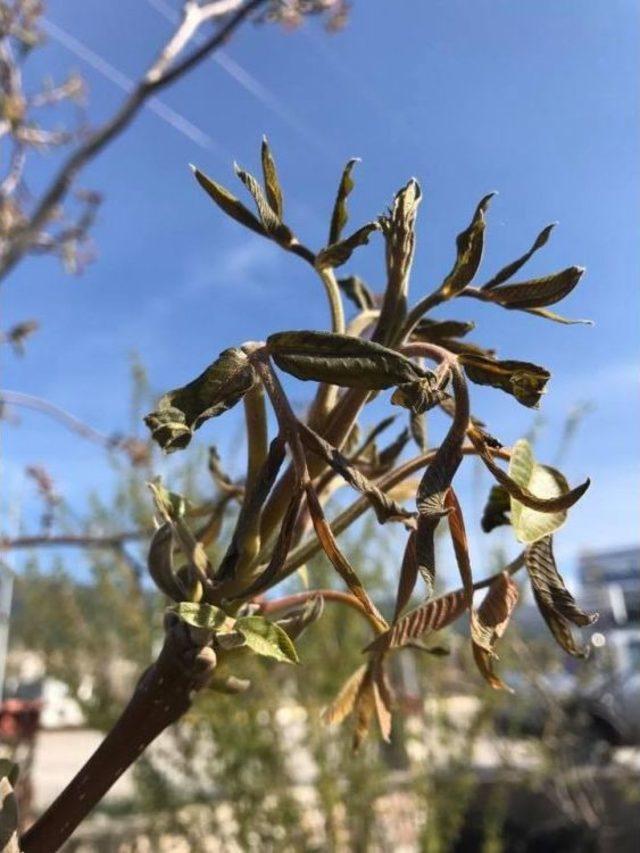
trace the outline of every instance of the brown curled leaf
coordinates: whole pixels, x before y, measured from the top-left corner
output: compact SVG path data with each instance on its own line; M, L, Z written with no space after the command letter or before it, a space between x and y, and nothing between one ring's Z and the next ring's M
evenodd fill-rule
M501 390L512 395L523 405L533 408L537 408L550 378L550 373L546 369L531 363L512 360L506 360L500 361L480 354L462 353L459 357L468 378L476 384L487 385Z
M460 617L467 609L467 596L463 589L459 589L437 598L425 602L412 610L399 620L388 630L376 638L370 645L365 648L365 652L380 652L404 647L421 640L432 633L446 627Z
M503 636L519 597L518 588L507 572L502 572L489 588L486 595L477 612L472 612L471 623L472 646L474 658L480 672L493 689L511 690L494 671L494 662L497 658L495 647L498 640Z
M581 627L593 624L598 618L598 613L588 613L580 608L571 594L566 587L564 581L557 568L553 551L552 536L546 536L528 547L526 551L525 561L528 574L538 602L543 604L545 608L566 619L575 625Z

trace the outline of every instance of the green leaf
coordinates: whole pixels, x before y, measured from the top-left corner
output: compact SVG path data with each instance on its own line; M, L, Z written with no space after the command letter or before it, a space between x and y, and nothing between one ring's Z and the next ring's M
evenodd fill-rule
M199 376L187 385L169 392L160 399L157 410L146 416L145 421L157 443L168 453L186 447L191 440L194 431L210 418L218 416L234 406L254 384L257 380L253 367L243 351L235 347L226 350Z
M283 211L283 197L276 167L266 136L263 136L261 151L261 156L264 182L266 195L269 205L276 215L279 220L282 221Z
M236 620L235 629L243 635L247 646L256 653L282 662L299 663L299 659L295 647L286 632L281 627L261 616L248 616Z
M525 265L532 256L536 252L547 243L553 229L557 223L552 223L543 229L537 237L532 246L527 252L515 261L505 266L494 276L482 286L481 290L488 290L505 282L518 272L521 267Z
M363 226L346 238L323 249L317 255L315 261L315 265L317 269L323 269L329 267L337 267L342 265L347 262L356 248L368 244L371 234L375 231L379 230L380 226L377 222L371 222Z
M221 609L213 605L204 603L181 602L167 608L169 612L175 613L182 621L191 626L216 631L222 628L232 628L234 620L230 617Z
M346 199L353 189L355 184L351 176L351 173L356 163L360 162L359 158L353 158L348 161L345 167L342 174L333 210L330 227L328 242L332 245L339 242L343 230L348 220L348 212L346 204Z
M555 514L559 516L550 524L564 521L564 513L579 500L589 487L590 479L570 490L565 479L558 471L547 466L539 465L534 461L529 443L523 439L516 443L512 451L509 473L505 472L495 463L486 443L486 436L480 441L476 433L470 431L469 436L477 449L483 462L499 483L511 496L511 521L514 526L520 519L520 511L517 507L514 520L514 501L528 510L544 515ZM546 522L528 514L524 518L524 523L531 526L528 532L522 531L516 534L536 537ZM544 493L538 494L532 490L532 486ZM545 529L543 535L551 531Z
M479 267L483 255L485 222L484 215L495 193L490 193L483 198L477 206L469 227L458 235L456 242L457 250L457 256L453 268L444 281L440 289L441 295L447 299L457 295L473 280Z
M537 308L542 308L555 304L569 294L577 285L585 271L582 267L573 266L561 271L544 277L523 282L503 285L494 287L488 294L491 300L506 308L519 310Z
M407 382L417 381L433 374L424 370L403 355L373 342L345 335L311 331L292 331L273 334L267 340L269 350L279 368L303 380L310 380L369 390L383 390Z
M253 214L234 196L225 188L192 166L193 171L197 181L212 199L225 213L238 222L262 236L266 236L265 228Z
M367 310L375 309L375 298L370 290L358 276L351 276L344 278L338 279L338 284L344 295L362 311Z
M562 474L554 468L537 463L534 458L531 446L526 439L521 439L513 446L508 472L509 477L519 485L540 498L548 499L562 496L570 492L568 483ZM554 512L542 512L524 505L514 497L510 497L511 521L517 539L524 543L532 543L545 537L559 529L566 522L567 508Z
M487 385L501 390L514 396L521 404L531 408L537 408L550 378L550 372L537 365L531 363L512 360L499 361L482 355L462 354L460 360L469 379L478 385Z
M484 532L488 533L498 526L510 524L510 520L507 514L511 508L511 499L508 493L504 487L499 485L494 485L491 489L483 511L481 522L481 527Z

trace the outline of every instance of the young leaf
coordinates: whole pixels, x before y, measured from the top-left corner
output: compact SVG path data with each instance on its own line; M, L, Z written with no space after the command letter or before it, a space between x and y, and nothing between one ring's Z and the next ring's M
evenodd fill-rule
M521 439L513 446L508 474L509 478L523 491L519 494L510 490L511 521L517 540L526 543L532 543L554 532L564 524L567 514L567 509L584 493L589 483L570 491L566 478L556 469L536 463L530 444L526 439ZM544 500L548 509L542 509L538 506L532 506L529 499L531 495ZM550 502L555 500L559 502L552 510ZM573 497L569 503L569 496Z
M584 272L584 268L574 266L559 272L540 278L519 283L507 284L494 287L490 292L490 299L506 308L519 310L537 308L542 308L555 304L569 294L577 285Z
M484 599L477 612L472 612L471 627L473 655L479 670L492 688L510 690L494 670L494 662L497 658L494 650L497 640L503 636L519 595L517 586L511 578L508 572L502 572L498 578L491 584Z
M537 408L550 377L550 373L545 369L534 364L512 360L500 361L479 355L463 354L459 357L468 378L475 383L481 385L487 385L501 390L513 395L520 403L528 407Z
M266 136L264 136L262 141L261 152L261 157L265 190L267 201L279 220L282 221L283 213L283 197L275 163Z
M194 167L192 167L196 179L200 185L221 209L232 218L262 236L267 236L265 229L258 219L234 196L227 190Z
M348 220L348 212L346 203L346 199L353 189L355 184L351 176L351 173L356 163L360 162L358 158L353 158L348 161L345 167L342 174L332 214L328 240L328 244L332 245L339 242L343 230Z
M373 693L376 716L382 737L385 742L390 742L392 726L392 716L391 711L393 700L393 696L385 670L382 663L378 662L372 665L373 671Z
M241 633L245 640L246 646L259 655L269 657L282 662L293 663L300 663L295 647L286 632L279 626L261 616L248 616L237 619L235 623L235 629Z
M371 664L367 669L356 696L355 705L353 713L355 718L355 725L352 743L352 747L354 752L358 750L362 743L368 735L374 715L377 712L375 690L375 684Z
M505 266L494 276L482 286L481 290L489 290L507 281L521 269L535 253L546 244L556 223L551 223L542 230L537 237L532 246L527 252L515 261Z
M210 418L218 416L235 405L256 381L255 372L245 353L236 348L226 349L200 376L187 385L169 392L161 398L155 411L146 416L145 421L157 443L168 453L186 447L191 440L194 431Z
M376 222L371 222L363 226L346 238L323 249L317 255L315 261L315 265L317 269L323 269L329 267L336 267L341 266L348 261L355 249L361 246L368 244L371 234L375 231L379 230L379 224Z
M234 620L230 617L221 609L213 605L204 603L180 602L168 608L169 612L174 613L178 616L180 620L193 627L216 631L222 628L229 628L233 626Z
M373 342L345 335L311 331L291 331L272 334L267 340L269 351L278 367L300 379L334 384L367 390L383 390L400 384L426 378L429 374L403 355Z
M571 594L567 589L561 576L558 571L554 556L551 536L545 536L527 548L525 558L527 570L538 602L543 604L545 608L568 620L577 626L582 627L589 625L596 621L598 617L598 613L588 613L579 608Z
M456 243L457 247L457 256L453 268L444 281L440 289L441 295L447 299L455 296L471 283L479 267L483 253L485 222L484 215L495 193L490 193L479 202L469 227L458 235Z

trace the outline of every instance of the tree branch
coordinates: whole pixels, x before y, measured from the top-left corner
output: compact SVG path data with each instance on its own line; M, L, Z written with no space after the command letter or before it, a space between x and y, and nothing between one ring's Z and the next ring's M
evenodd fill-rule
M234 11L222 26L181 62L175 62L176 55L184 49L188 40L184 36L191 38L197 27L213 16L213 6L222 9L225 3L210 3L200 9L200 13L186 12L180 25L147 73L125 100L114 116L88 137L65 161L38 203L28 222L14 234L0 263L0 280L6 277L25 254L52 214L55 208L66 195L80 170L129 125L145 103L158 91L179 79L228 40L234 31L256 10L267 0L249 0ZM188 2L187 7L197 6Z

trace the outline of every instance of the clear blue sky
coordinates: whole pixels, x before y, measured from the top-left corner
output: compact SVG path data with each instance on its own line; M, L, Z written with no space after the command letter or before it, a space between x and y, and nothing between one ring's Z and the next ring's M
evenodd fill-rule
M233 187L232 159L255 171L261 134L268 133L282 175L289 223L312 247L321 247L340 169L348 156L361 156L351 210L354 224L381 212L401 184L415 174L424 190L412 287L416 298L432 288L451 265L455 239L483 193L500 190L490 212L484 269L488 274L526 249L544 224L560 221L551 241L527 269L533 276L576 263L588 267L582 285L560 306L562 314L595 319L596 327L566 327L465 300L440 310L439 316L476 319L475 340L499 346L499 354L544 364L554 375L541 411L547 425L540 438L540 456L553 459L556 434L572 404L589 399L597 407L583 425L564 467L572 483L591 475L594 484L558 538L557 549L570 566L579 551L632 544L638 540L638 244L640 213L638 138L640 6L631 0L356 0L346 30L328 37L315 22L294 33L270 26L246 26L224 52L249 76L245 86L211 59L161 97L199 130L197 143L148 111L86 170L81 183L106 194L94 233L99 257L79 278L69 278L53 260L32 259L22 264L2 291L2 327L31 316L43 322L24 359L4 356L2 386L43 396L106 432L128 427L128 353L138 352L159 392L193 378L222 348L283 328L326 327L328 316L320 286L304 263L226 220L198 189L187 168L189 161ZM27 463L45 462L65 494L79 507L88 490L106 481L101 451L26 411L19 429L3 424L3 504L28 516L33 490L21 474ZM130 78L140 75L171 26L148 1L51 0L47 17ZM117 87L53 39L30 68L34 80L46 72L82 71L90 84L90 118L96 123L109 115L123 95ZM496 390L472 387L474 410L509 444L530 429L533 414ZM382 240L373 240L350 267L375 286L382 280ZM201 441L224 444L237 427L233 417L204 427ZM464 474L463 495L473 509L473 473ZM487 551L475 535L479 520L468 518L477 555ZM43 180L52 164L44 159L33 181ZM250 92L252 78L263 88Z

